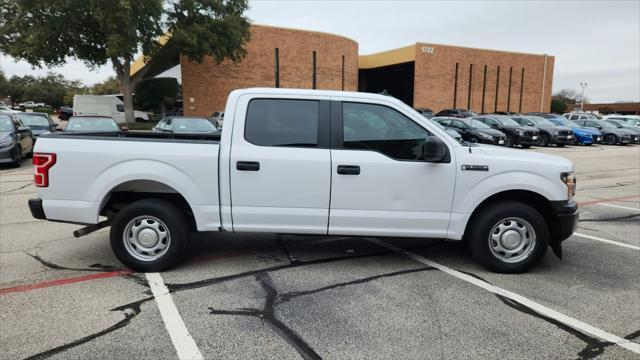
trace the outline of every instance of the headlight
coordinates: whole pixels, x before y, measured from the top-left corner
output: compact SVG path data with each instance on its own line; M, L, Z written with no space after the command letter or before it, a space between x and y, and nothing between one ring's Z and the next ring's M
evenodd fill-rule
M524 135L524 131L522 130L518 130L518 134L521 136Z
M572 173L574 172L568 172L566 173L561 173L561 179L565 184L567 188L567 191L568 199L571 200L575 194L577 181L576 176Z
M558 135L559 134L559 130L555 129L552 130L553 135Z
M479 133L479 136L484 139L490 140L493 139L493 136L490 135L485 133Z

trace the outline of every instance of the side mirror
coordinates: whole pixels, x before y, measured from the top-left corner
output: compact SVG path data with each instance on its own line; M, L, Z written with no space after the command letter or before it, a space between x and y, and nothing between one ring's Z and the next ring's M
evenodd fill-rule
M121 131L125 132L129 131L129 128L125 126L121 126L120 129Z
M441 163L446 163L450 162L450 158L448 148L442 140L435 136L429 136L423 146L422 151L422 159L428 162Z
M28 127L22 126L17 128L18 132L26 132L30 130L30 128Z

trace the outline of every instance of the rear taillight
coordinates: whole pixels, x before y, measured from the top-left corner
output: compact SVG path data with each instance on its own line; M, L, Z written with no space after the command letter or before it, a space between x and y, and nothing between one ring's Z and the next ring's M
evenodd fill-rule
M35 168L34 181L36 187L48 187L49 183L49 170L56 162L56 154L52 153L33 153L33 164Z

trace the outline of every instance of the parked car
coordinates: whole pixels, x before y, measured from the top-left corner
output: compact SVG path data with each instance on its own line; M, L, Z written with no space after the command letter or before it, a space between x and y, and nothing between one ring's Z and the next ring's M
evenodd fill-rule
M56 125L47 113L35 112L21 112L13 114L20 119L24 125L30 128L35 142L40 135L56 131Z
M163 271L176 265L187 252L191 231L219 231L383 237L445 238L455 242L464 239L472 255L482 264L495 271L512 273L528 271L542 259L549 245L559 257L562 241L570 237L577 225L578 205L573 199L576 181L573 164L565 158L538 153L524 153L494 146L462 145L400 100L378 94L294 89L243 89L230 92L226 107L228 131L215 135L185 135L177 142L172 134L132 132L121 134L74 134L54 133L42 137L36 145L35 164L37 197L28 201L34 218L89 225L75 231L78 237L109 225L111 247L120 261L136 271ZM325 111L327 104L341 111Z
M474 119L466 119L443 117L435 117L433 119L446 128L453 129L460 133L464 141L467 141L473 143L480 143L496 145L505 145L506 139L506 135L501 131L492 128L484 123Z
M73 115L73 108L69 107L63 107L65 106L58 108L58 117L59 121L68 121Z
M27 102L19 103L18 105L19 107L32 108L45 107L46 105L45 103L39 102L29 101L25 101Z
M540 116L545 118L556 125L568 127L572 129L574 138L573 144L578 145L591 145L595 143L602 143L603 139L603 135L599 130L582 126L572 121L568 120L564 117L559 115L551 114L541 114Z
M607 120L602 120L604 121L612 124L618 128L619 129L625 129L631 131L633 134L633 143L640 143L640 128L630 124L623 120L611 119L605 119Z
M120 128L114 119L108 116L86 115L76 115L71 118L64 130L66 132L89 132L93 133L110 132L119 132L129 130L125 127Z
M219 132L217 128L206 118L202 117L195 117L182 116L178 117L168 117L158 122L158 124L152 128L152 132L177 133L183 134L196 133L207 133L214 134Z
M616 115L609 115L602 118L605 120L619 120L623 121L628 124L633 126L640 127L640 118L632 117L634 116Z
M509 147L513 147L517 145L527 148L538 143L539 137L539 131L535 128L528 126L523 126L514 120L507 116L501 115L484 115L471 118L481 122L495 129L502 131L506 136L505 145Z
M632 138L633 134L632 132L625 129L619 129L615 126L605 121L595 120L575 120L574 122L582 126L599 130L603 135L603 143L609 145L625 145L633 142Z
M555 143L560 148L573 142L573 132L571 128L557 125L542 117L530 115L518 115L510 117L520 124L523 125L534 127L540 132L538 145L546 147Z
M33 152L33 148L34 142L31 129L25 126L17 116L13 113L0 113L0 163L13 163L17 165L21 164L23 157L27 156Z
M463 109L445 109L440 111L434 116L441 117L452 117L465 118L470 117L477 116L477 114L469 110Z
M4 105L0 105L0 113L17 113L21 111L15 110L13 109L8 106Z
M119 125L125 123L125 111L124 102L116 95L74 95L73 102L73 115L96 115L112 117ZM134 118L136 122L149 122L149 114L142 111L134 110Z
M599 120L599 119L595 114L579 112L573 112L569 113L563 114L564 117L568 119L573 121L580 120Z
M520 114L516 112L506 111L496 111L491 115L505 115L509 116L516 115L520 115Z
M434 117L435 116L433 110L428 108L416 108L415 110L426 118L428 118L429 119Z
M435 120L435 118L431 118L430 121L436 125L441 128L449 135L454 138L457 142L461 143L463 142L463 138L461 134L453 128L449 128L445 127Z
M224 121L224 112L215 111L211 116L215 126L219 129L222 129Z

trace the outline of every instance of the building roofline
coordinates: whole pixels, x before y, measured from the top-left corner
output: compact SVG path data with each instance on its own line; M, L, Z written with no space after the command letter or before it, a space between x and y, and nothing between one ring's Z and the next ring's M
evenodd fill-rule
M414 45L418 46L421 45L430 45L447 47L452 48L456 48L474 50L488 51L492 52L505 53L523 55L536 56L540 56L555 57L554 55L534 53L520 52L516 51L502 50L490 49L475 47L456 45L445 44L429 42L418 42Z
M307 33L311 33L341 38L347 40L348 40L357 44L359 44L357 41L345 36L332 33L314 30L300 29L299 28L287 27L270 25L255 23L251 23L251 26L254 26L270 28L284 30L298 31Z

